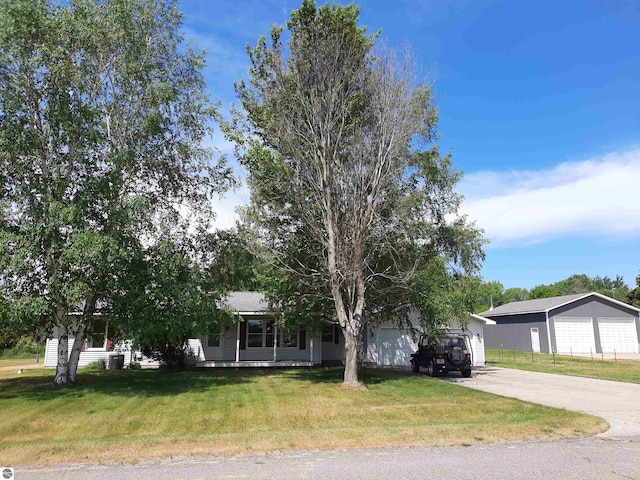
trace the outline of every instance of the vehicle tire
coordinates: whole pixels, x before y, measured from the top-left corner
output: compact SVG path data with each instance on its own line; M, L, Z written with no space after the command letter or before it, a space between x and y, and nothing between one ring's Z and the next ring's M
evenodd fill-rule
M432 360L430 360L427 364L426 368L427 370L427 375L431 377L436 377L434 365Z
M411 367L412 371L414 374L418 374L420 369L420 365L415 361L412 361L411 363Z
M471 377L471 370L469 369L467 370L462 370L461 373L464 378L468 378Z

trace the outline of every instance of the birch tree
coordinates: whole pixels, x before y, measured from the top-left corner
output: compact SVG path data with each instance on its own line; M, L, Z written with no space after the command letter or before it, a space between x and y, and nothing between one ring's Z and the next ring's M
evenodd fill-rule
M212 192L226 189L231 175L223 163L212 162L212 152L200 146L215 110L204 92L203 55L184 43L180 34L181 16L175 0L73 0L57 6L45 0L0 0L0 184L3 192L0 207L0 295L12 310L11 321L23 327L28 323L45 332L59 326L59 348L55 385L74 382L81 345L98 305L108 305L112 292L126 288L122 277L141 256L142 238L150 239L157 223L180 225L180 211L206 209ZM71 353L66 351L69 335L75 338ZM69 311L80 314L72 320Z
M273 27L269 41L264 36L248 52L251 64L249 81L235 85L244 112L228 129L231 138L239 142L241 159L248 170L253 202L246 218L274 270L288 280L279 284L284 303L306 302L313 308L331 302L335 318L344 334L346 348L345 385L358 386L357 353L365 325L384 314L406 319L411 304L429 306L418 286L425 283L415 274L440 261L446 274L469 274L477 270L482 256L480 233L461 216L456 215L461 198L452 191L461 174L452 167L449 155L440 155L437 145L437 114L430 85L417 80L410 55L376 45L377 36L358 26L359 7L330 4L317 8L313 0L304 0L302 6L293 12L287 25L286 43L283 27Z

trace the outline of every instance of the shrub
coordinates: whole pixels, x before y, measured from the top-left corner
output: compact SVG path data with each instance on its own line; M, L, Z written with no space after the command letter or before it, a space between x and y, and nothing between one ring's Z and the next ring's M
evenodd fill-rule
M28 336L24 336L19 338L14 348L17 350L21 350L26 353L30 353L35 354L36 352L37 345L33 337Z
M32 336L23 336L17 340L12 348L0 349L0 357L5 358L29 358L36 354L38 347L40 354L44 354L44 345L46 338L38 345Z
M128 367L128 369L133 370L140 370L141 368L141 366L139 362L131 362Z
M95 361L88 364L85 368L91 370L105 370L106 368L106 361L103 359L99 359Z
M196 358L194 353L188 345L187 340L185 342L177 344L166 342L160 347L143 346L141 349L143 354L148 357L160 362L168 369L174 369L183 370L191 367L195 367L196 363Z

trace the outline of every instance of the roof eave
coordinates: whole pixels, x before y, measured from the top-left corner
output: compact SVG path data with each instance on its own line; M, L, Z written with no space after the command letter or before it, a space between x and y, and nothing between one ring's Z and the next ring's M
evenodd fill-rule
M597 292L589 292L582 296L574 299L570 301L557 305L546 310L545 313L547 313L553 310L570 304L591 296L594 296L599 298L616 304L620 306L625 307L640 313L640 308L635 307L626 303L620 301Z

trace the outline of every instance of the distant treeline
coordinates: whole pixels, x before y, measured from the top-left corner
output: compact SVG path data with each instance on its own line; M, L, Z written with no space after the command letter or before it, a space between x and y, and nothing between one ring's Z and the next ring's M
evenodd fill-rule
M640 307L640 274L636 279L636 286L633 290L624 282L622 276L618 275L614 278L597 276L591 277L585 274L576 274L552 284L544 284L538 285L529 290L525 288L509 288L505 289L501 282L497 281L485 282L477 286L477 293L473 295L473 311L477 313L489 310L492 300L494 307L511 302L534 299L591 292L597 292L620 301Z

